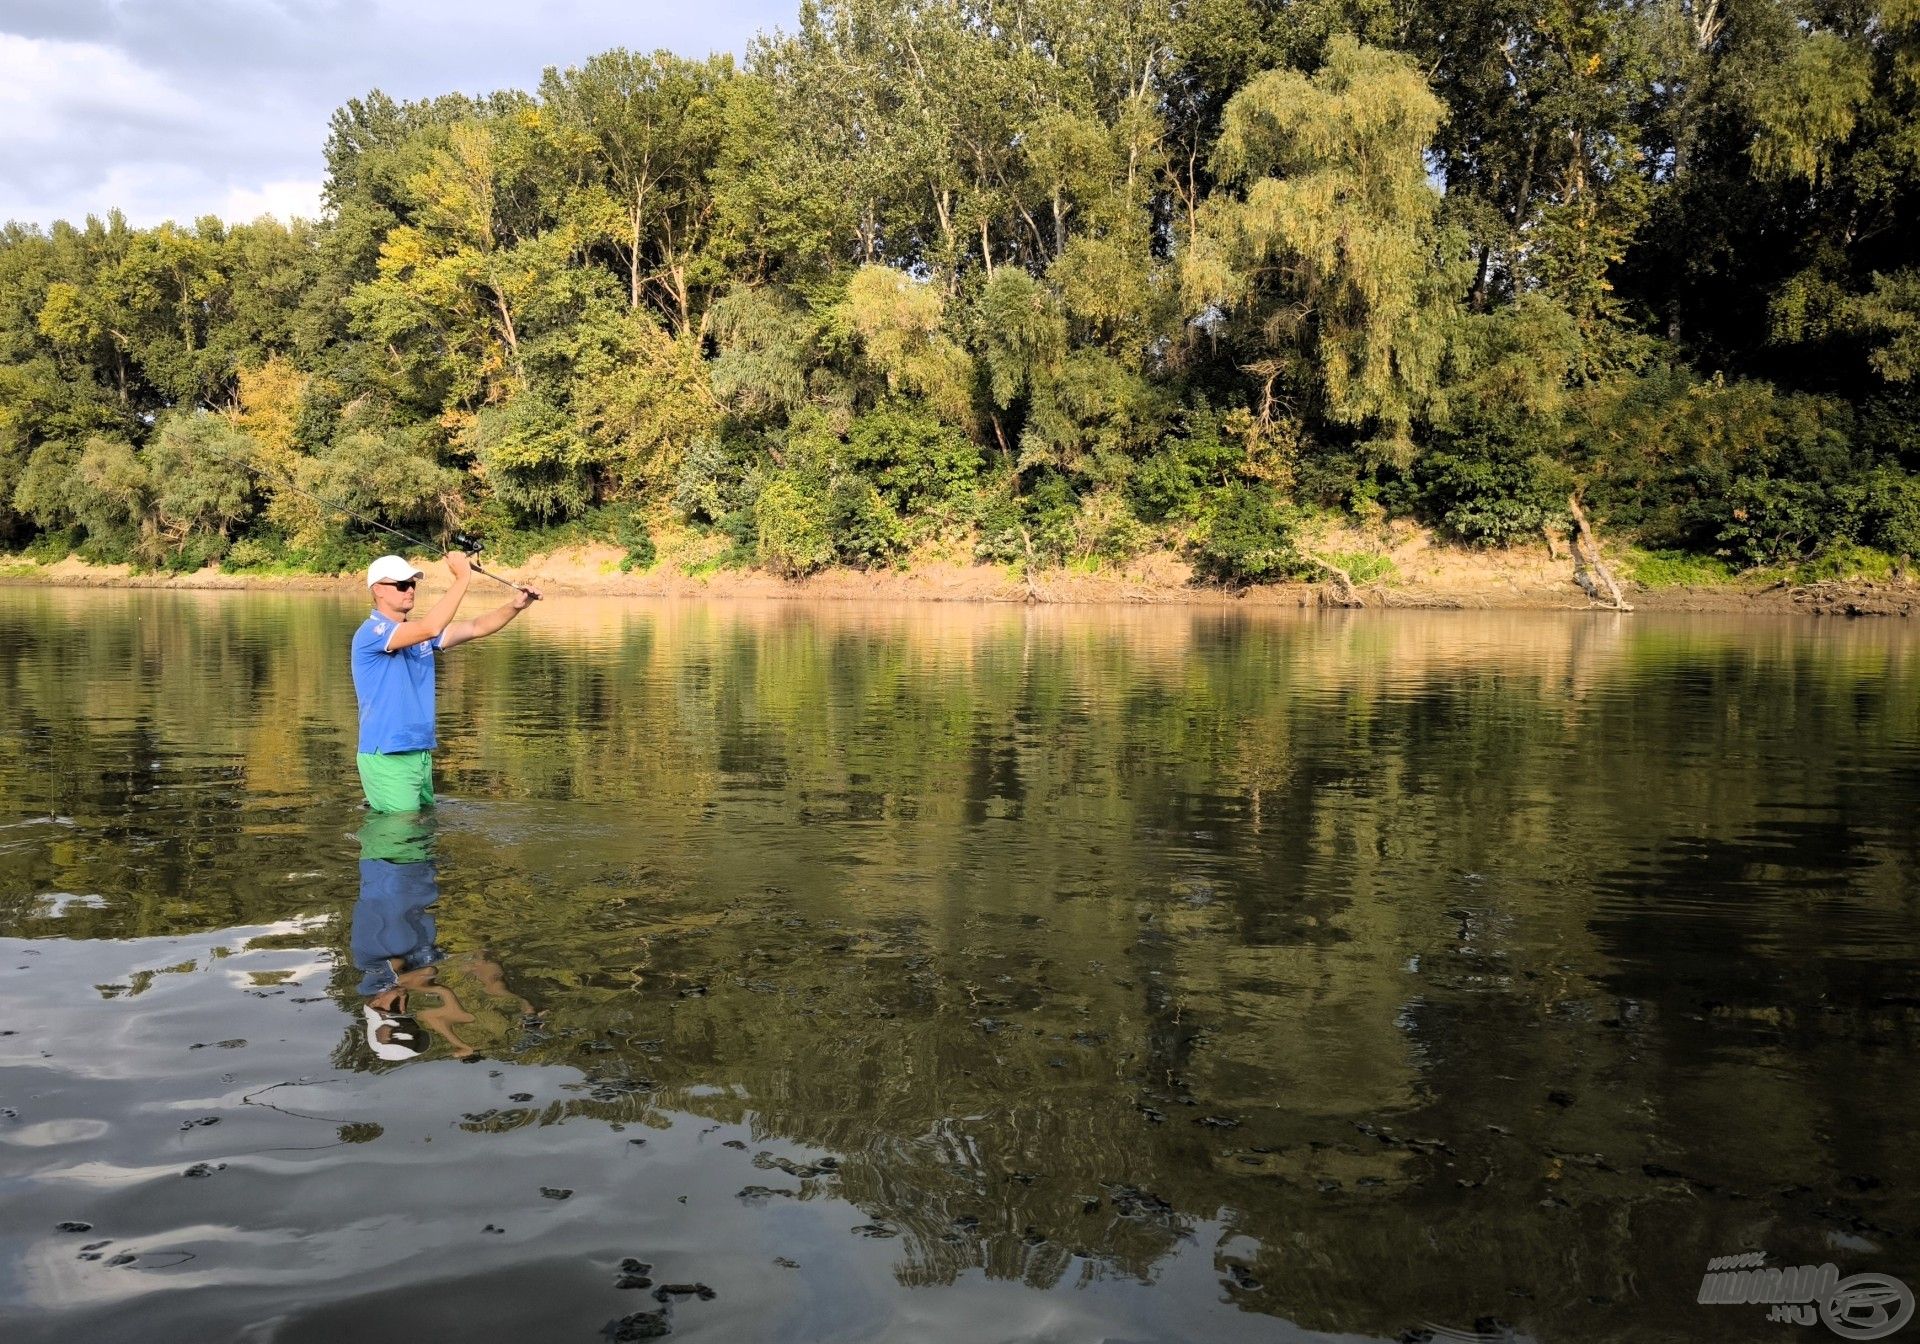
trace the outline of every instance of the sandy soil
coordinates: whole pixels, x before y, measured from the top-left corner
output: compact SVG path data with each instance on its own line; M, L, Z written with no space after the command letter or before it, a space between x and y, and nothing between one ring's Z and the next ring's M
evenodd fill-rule
M1122 569L1055 568L1024 577L1014 570L937 552L919 553L902 569L882 571L835 569L795 581L757 570L705 570L702 543L693 541L670 550L647 573L619 573L620 550L610 546L568 547L499 569L552 595L1001 602L1174 604L1208 606L1302 607L1341 603L1333 582L1254 585L1237 591L1197 581L1189 563L1169 552L1146 553ZM1394 563L1390 578L1360 587L1356 595L1369 608L1552 610L1599 609L1574 582L1572 560L1538 545L1486 552L1437 543L1427 531L1402 526L1385 538L1336 533L1317 540L1315 550L1329 556L1360 551L1388 554ZM1803 585L1736 580L1723 585L1645 589L1627 585L1629 601L1640 610L1909 616L1920 613L1920 583L1859 581ZM0 560L0 583L123 588L226 588L332 591L359 587L359 576L285 576L226 574L213 567L190 575L135 574L126 566L94 566L70 557L49 565Z

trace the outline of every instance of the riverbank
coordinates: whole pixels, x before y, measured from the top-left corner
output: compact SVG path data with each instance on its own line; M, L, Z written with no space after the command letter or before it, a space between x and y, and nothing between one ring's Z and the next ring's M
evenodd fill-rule
M1188 562L1170 552L1150 552L1121 567L1022 570L930 553L897 570L834 569L792 580L762 570L721 568L700 556L666 555L647 571L621 573L622 550L607 545L583 545L532 555L519 565L491 564L517 580L538 585L550 596L599 596L1091 604L1137 604L1278 608L1344 605L1335 583L1284 582L1232 589L1198 580ZM1574 582L1572 562L1543 545L1488 552L1446 545L1418 533L1378 552L1384 575L1354 589L1362 606L1385 609L1600 610ZM1690 612L1913 616L1920 613L1920 584L1903 578L1797 582L1779 575L1743 575L1709 583L1646 585L1622 576L1622 586L1635 609ZM97 588L227 589L350 591L359 585L359 576L204 569L188 574L137 572L125 565L94 565L70 556L49 564L0 556L0 583Z

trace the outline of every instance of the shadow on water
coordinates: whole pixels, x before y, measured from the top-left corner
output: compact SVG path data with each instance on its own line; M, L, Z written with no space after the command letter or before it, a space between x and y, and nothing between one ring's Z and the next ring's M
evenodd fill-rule
M1496 616L1249 620L1208 614L591 604L446 660L440 809L428 818L368 818L353 806L344 640L355 609L326 600L2 593L0 617L0 801L0 1085L8 1206L0 1284L24 1337L398 1338L423 1330L591 1338L603 1327L721 1338L1418 1339L1422 1324L1534 1340L1751 1339L1766 1309L1695 1303L1707 1259L1737 1252L1914 1276L1913 1038L1920 1002L1913 910L1920 683L1905 630Z

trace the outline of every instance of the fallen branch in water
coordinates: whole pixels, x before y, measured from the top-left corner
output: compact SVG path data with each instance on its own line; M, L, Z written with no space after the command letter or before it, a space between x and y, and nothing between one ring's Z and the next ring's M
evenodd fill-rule
M1604 601L1613 611L1629 612L1634 609L1625 599L1619 587L1603 561L1598 544L1576 496L1570 494L1568 502L1574 526L1569 538L1575 561L1575 580L1594 602Z
M1026 528L1022 526L1021 533L1026 555L1026 562L1022 569L1022 576L1027 588L1026 602L1030 604L1043 603L1046 599L1033 578L1033 572L1038 564L1030 534Z
M1330 603L1323 589L1320 596L1323 603L1348 608L1363 608L1367 605L1350 575L1346 570L1315 554L1309 553L1304 557L1331 575L1337 587L1337 596Z

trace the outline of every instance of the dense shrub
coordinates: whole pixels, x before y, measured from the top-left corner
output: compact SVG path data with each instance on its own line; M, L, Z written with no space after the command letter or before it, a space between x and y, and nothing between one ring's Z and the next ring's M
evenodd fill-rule
M871 482L859 476L844 475L834 478L826 499L826 523L835 556L843 562L863 567L883 566L892 562L906 549L906 526Z
M1208 490L1236 478L1246 456L1244 445L1224 431L1220 414L1201 408L1188 413L1183 434L1166 439L1156 451L1141 460L1129 481L1128 490L1138 515L1145 521L1192 520L1200 515Z
M1123 564L1144 549L1151 534L1134 514L1126 498L1118 489L1106 488L1094 492L1082 501L1074 521L1073 555L1078 559L1108 565Z
M229 539L214 532L194 532L166 548L159 556L158 567L169 573L180 574L192 573L221 560L227 553L231 544Z
M1683 369L1660 368L1594 395L1575 433L1576 464L1591 484L1589 495L1599 513L1658 547L1718 553L1743 566L1780 563L1855 540L1861 524L1861 483L1870 471L1870 454L1855 442L1850 408L1829 399L1780 393L1768 383L1695 381Z
M1050 470L1039 472L1022 493L1020 477L1010 472L981 492L975 515L979 538L977 549L981 557L1005 563L1059 563L1075 553L1080 502L1070 482L1062 474Z
M760 492L754 508L758 562L784 577L797 577L812 573L832 561L834 552L828 521L827 502L807 479L796 472L782 471L773 475Z
M980 468L980 452L961 431L941 421L926 408L892 398L857 418L846 435L846 460L870 478L893 508L910 514L935 510L958 501L972 487Z
M499 405L485 407L475 416L469 437L472 449L495 495L524 520L537 523L558 521L585 510L594 491L588 450L562 411L548 399L534 393L522 393Z
M1811 554L1822 541L1831 519L1830 498L1819 483L1775 478L1762 475L1741 475L1730 482L1725 498L1725 514L1716 538L1725 552L1744 565L1764 565L1792 560Z
M618 510L613 527L614 541L626 551L619 564L621 573L629 573L637 569L643 571L651 569L657 560L657 550L644 520L636 509Z
M1424 455L1412 472L1423 509L1443 531L1457 539L1476 545L1503 546L1540 535L1542 528L1563 518L1572 481L1565 469L1543 452L1505 444L1463 444Z
M1892 467L1882 467L1869 474L1861 488L1858 508L1859 536L1867 544L1887 553L1911 558L1920 557L1920 477Z
M1271 487L1236 483L1220 489L1212 497L1195 549L1196 568L1206 577L1233 584L1269 581L1297 572L1302 564L1296 547L1297 515L1277 499Z

